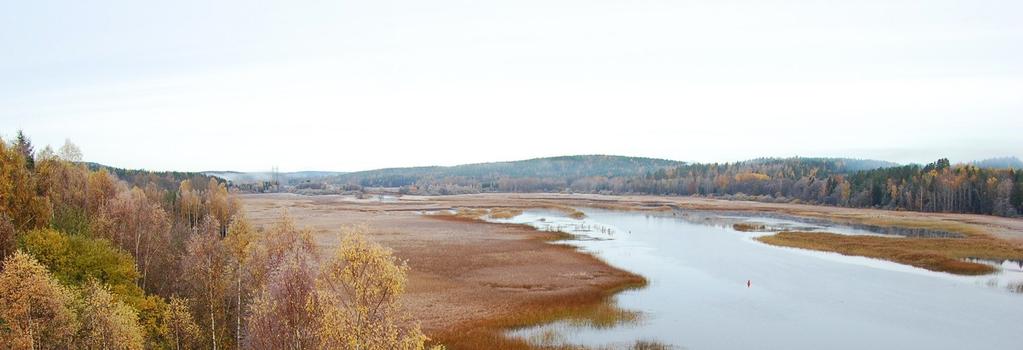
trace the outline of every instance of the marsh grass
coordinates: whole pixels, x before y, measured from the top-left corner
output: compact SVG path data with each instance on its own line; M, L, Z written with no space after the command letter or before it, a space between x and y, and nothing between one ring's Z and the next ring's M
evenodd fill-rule
M472 222L484 222L483 217L489 213L488 209L470 208L458 208L451 211L440 211L432 214L428 214L429 217L439 219L451 221Z
M612 296L624 290L641 288L647 285L647 280L641 276L629 273L624 280L609 284L592 285L584 290L567 294L545 296L536 301L518 307L502 317L465 324L450 330L431 335L431 344L443 344L449 349L585 349L574 345L556 345L560 335L553 333L545 333L535 340L512 338L506 335L507 330L561 321L575 325L604 329L627 323L636 322L642 317L640 312L622 309L616 306ZM502 216L513 217L522 213L521 208L459 208L453 212L434 214L430 216L442 220L495 224L485 221L484 217L498 218ZM560 230L543 231L526 224L498 224L523 226L539 234L536 239L547 241L573 240L577 236ZM585 218L585 214L571 207L562 205L541 205L542 208L557 210L577 219ZM648 347L655 342L637 342L637 349L666 349L669 347ZM560 249L577 251L576 247L569 245L554 245ZM588 258L600 261L597 257L587 254Z
M530 338L529 342L538 348L547 349L571 349L594 350L621 350L625 349L632 350L666 350L673 349L676 347L652 340L636 340L632 345L628 345L624 347L620 345L606 345L594 347L586 347L574 345L565 345L567 342L564 335L553 329L548 329Z
M439 216L453 216L471 219L482 219L485 217L496 219L506 219L515 217L523 213L524 209L534 208L539 209L547 209L560 212L573 219L582 219L586 218L586 214L572 206L554 202L546 201L532 202L528 205L517 207L508 207L488 206L466 207L457 208L452 212L441 212L432 215ZM607 207L622 210L622 208L630 208L625 206L619 206L603 205ZM596 207L602 207L602 205L594 205Z
M766 226L762 224L744 223L736 223L732 226L734 230L742 232L762 232L767 231Z
M578 346L539 344L522 339L508 337L505 333L510 329L526 327L563 320L576 325L582 325L598 328L606 328L625 323L637 321L641 317L641 313L618 308L611 297L621 291L645 287L648 281L641 276L626 272L625 279L611 284L600 284L592 285L581 291L565 294L545 296L536 301L521 306L501 317L461 325L453 329L435 334L431 334L431 344L443 344L449 349L507 349L511 350L526 349L583 349ZM433 214L429 217L442 220L499 225L520 226L538 234L535 239L551 242L574 239L575 235L559 230L545 231L526 224L492 223L484 220L485 215L492 214L492 210L477 208L460 208L452 212ZM576 247L569 245L553 245L553 247L579 252ZM544 206L549 209L577 211L569 207L562 206L553 208ZM587 258L606 263L594 256L586 254ZM551 338L557 335L548 334ZM502 207L499 212L506 211ZM512 211L519 209L506 209Z
M639 340L634 343L631 349L634 350L665 350L672 349L671 345L667 345L656 341L643 340Z
M978 236L989 237L983 226L974 224L930 217L917 219L910 218L896 217L889 215L884 216L860 214L856 213L848 214L832 214L825 216L816 213L800 212L796 211L789 214L800 216L822 218L836 223L845 224L874 226L884 228L919 229L940 232L945 232L957 234L969 237L974 237Z
M552 242L572 240L577 239L578 235L567 232L560 230L555 230L547 231L539 230L545 234L541 239L545 241Z
M861 256L882 259L918 267L933 271L945 272L962 275L981 275L995 272L996 268L989 265L963 260L969 258L1000 260L1005 259L1023 260L1023 249L1010 243L987 236L974 234L963 238L936 238L914 237L895 238L871 236L858 236L811 232L781 232L774 235L755 238L762 242L773 245L832 252L848 255Z
M597 286L584 292L567 295L554 296L520 307L514 312L500 318L482 321L465 325L456 329L432 336L436 343L443 344L449 349L582 349L577 346L537 342L538 339L527 339L511 338L506 335L507 330L549 323L562 320L578 325L583 325L598 328L606 328L639 320L641 313L622 309L616 306L611 296L620 291L644 287L648 281L637 275L631 275L629 280L620 285L604 286ZM543 338L553 341L561 338L555 333L543 334Z
M639 322L643 314L637 311L623 309L619 307L611 300L608 300L589 307L585 308L578 313L573 313L566 315L562 319L574 326L601 329L609 329L621 325Z
M569 205L554 202L546 201L534 202L530 207L548 209L562 212L567 216L574 219L582 219L586 217L586 214L580 211L574 207ZM596 204L594 207L598 207Z

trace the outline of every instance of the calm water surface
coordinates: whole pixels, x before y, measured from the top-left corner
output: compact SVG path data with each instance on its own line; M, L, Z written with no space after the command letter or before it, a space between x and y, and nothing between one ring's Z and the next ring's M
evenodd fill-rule
M737 232L726 223L686 214L654 214L583 209L588 218L575 221L553 211L529 211L515 218L495 221L525 223L544 229L557 229L580 235L577 240L563 241L599 256L611 265L643 275L650 281L649 286L615 295L619 307L644 313L640 322L604 329L595 329L566 321L510 331L513 336L549 342L618 348L629 346L637 340L655 340L681 348L700 349L1023 349L1023 294L1012 292L1010 287L1023 281L1023 273L1017 263L992 262L1004 270L993 276L965 277L933 272L879 260L765 245L751 239L761 233ZM786 222L780 218L743 218L752 222L808 227L806 222ZM871 234L860 229L826 228L848 234Z

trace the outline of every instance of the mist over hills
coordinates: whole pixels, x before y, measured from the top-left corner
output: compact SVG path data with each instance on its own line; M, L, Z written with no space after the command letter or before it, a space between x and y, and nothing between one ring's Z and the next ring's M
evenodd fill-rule
M952 163L945 157L928 164L900 164L882 160L816 157L763 158L727 163L692 163L663 159L607 155L576 155L510 161L444 166L389 168L346 173L329 171L265 172L210 171L200 173L170 172L152 173L139 170L128 170L98 165L134 183L158 180L169 188L176 180L189 179L194 183L214 177L230 181L233 188L243 192L293 192L303 194L362 194L374 191L385 191L401 194L436 195L500 192L559 192L619 194L690 195L777 202L797 202L841 206L989 214L1014 217L1023 212L1023 170L1023 163L1017 157L1002 157L970 162Z
M277 180L284 184L311 181L322 181L338 184L350 184L371 187L399 187L423 180L450 179L469 179L495 181L500 178L559 178L574 179L599 176L604 177L636 176L654 172L658 170L683 166L697 166L702 164L733 165L756 165L787 164L791 166L817 166L829 173L844 173L900 166L903 164L882 160L836 157L767 157L735 162L717 163L698 163L656 158L610 155L571 155L565 156L544 157L520 160L463 164L451 166L429 166L397 167L348 172L332 171L306 171L284 172L261 171L255 172L229 171L202 171L203 175L214 176L240 184ZM1020 162L1013 156L970 163L982 167L1004 167L1003 163Z
M500 178L559 178L574 179L598 176L608 178L641 175L679 166L718 165L741 165L762 166L784 164L791 166L814 166L825 172L839 174L902 166L903 164L883 160L834 157L767 157L735 162L717 163L699 163L655 158L609 155L573 155L569 156L542 157L522 160L475 163L450 166L430 166L398 167L349 172L337 171L302 171L284 172L262 171L251 172L224 170L193 172L166 172L177 173L177 177L190 176L198 174L220 178L238 184L259 183L277 180L283 184L317 181L338 184L350 184L371 187L400 187L424 180L451 179L471 179L483 181L495 181ZM982 168L1001 169L1010 168L1023 169L1023 161L1013 155L960 163ZM91 167L102 168L123 173L142 170L129 170L90 162Z
M979 167L986 168L1006 168L1023 169L1023 161L1016 157L1012 156L1007 156L1005 157L1000 157L992 158L976 161L971 162L971 164Z
M572 179L595 176L614 177L638 175L668 167L684 165L686 162L662 159L606 155L577 155L573 156L546 157L515 161L480 163L451 166L436 166L380 169L348 173L332 177L330 181L338 183L347 183L375 187L396 187L408 185L421 180L450 178L455 179L472 179L480 181L496 181L502 178L561 178Z
M346 172L328 171L311 171L279 172L266 171L256 172L223 171L203 171L202 173L210 176L214 176L228 180L237 183L251 183L267 181L271 181L277 179L282 182L295 181L299 181L311 179L317 179L344 174Z

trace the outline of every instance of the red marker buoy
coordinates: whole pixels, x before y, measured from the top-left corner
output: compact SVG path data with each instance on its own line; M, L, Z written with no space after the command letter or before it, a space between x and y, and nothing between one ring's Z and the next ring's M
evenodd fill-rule
M751 280L748 280L747 282L747 286L748 288L751 287Z

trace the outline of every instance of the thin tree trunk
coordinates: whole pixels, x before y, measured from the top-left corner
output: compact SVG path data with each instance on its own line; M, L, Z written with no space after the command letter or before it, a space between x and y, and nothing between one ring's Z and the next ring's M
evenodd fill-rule
M241 285L241 264L238 264L237 272L237 308L236 312L237 316L236 327L236 348L240 350L241 338L241 316L242 312L241 307L241 296L242 292Z
M32 309L31 300L28 304L28 329L30 337L30 348L34 350L35 348L34 337L32 323Z
M141 238L142 234L141 233L141 225L139 216L136 208L136 229L135 234L136 238L135 247L135 256L136 261L144 261L140 258L139 254ZM146 276L144 271L139 282L142 286L143 290L144 290ZM142 270L145 271L144 267ZM148 259L148 255L146 258Z
M216 350L217 346L215 326L214 301L214 297L212 287L212 285L214 282L212 270L212 259L208 257L209 279L209 283L211 284L206 287L209 288L209 303L211 322L211 327L212 349Z
M148 247L147 248L147 252L146 257L143 262L142 276L141 277L142 287L143 291L146 291L149 260L150 254Z
M216 350L217 346L215 330L215 319L214 312L212 306L212 296L211 298L211 303L210 301L211 309L210 307L211 325L212 350Z

